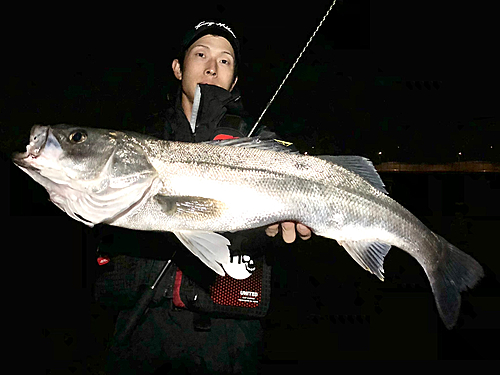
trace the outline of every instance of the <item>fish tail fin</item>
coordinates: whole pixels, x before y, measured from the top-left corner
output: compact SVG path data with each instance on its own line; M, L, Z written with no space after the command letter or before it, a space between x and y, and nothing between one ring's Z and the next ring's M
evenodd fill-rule
M428 276L435 299L438 311L446 327L450 329L454 326L458 318L460 308L461 300L460 292L473 287L484 275L484 271L481 265L477 261L467 254L463 252L440 236L435 234L437 238L438 253L440 257L437 263L437 267L433 267L429 269L424 268Z

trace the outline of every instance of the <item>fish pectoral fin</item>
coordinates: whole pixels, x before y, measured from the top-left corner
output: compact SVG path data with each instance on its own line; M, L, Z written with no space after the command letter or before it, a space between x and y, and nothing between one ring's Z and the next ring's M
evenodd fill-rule
M225 204L222 202L211 198L188 196L169 196L158 194L153 198L160 206L163 212L169 215L196 215L197 218L204 216L208 218L213 217L218 217L225 208Z
M357 263L365 269L376 275L381 281L384 281L383 272L384 274L383 266L384 258L390 250L391 245L379 242L363 241L342 241L338 243L346 249L346 250Z
M225 272L220 264L225 264L229 263L230 253L228 246L230 245L230 241L222 235L213 232L197 231L176 231L173 232L182 243L197 257L210 268L220 275L225 277Z

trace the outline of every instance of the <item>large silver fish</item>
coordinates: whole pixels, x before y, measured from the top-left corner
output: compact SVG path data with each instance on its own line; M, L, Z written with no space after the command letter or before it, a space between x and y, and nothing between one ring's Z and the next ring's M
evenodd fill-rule
M407 210L387 195L383 184L370 161L361 157L315 157L293 153L268 150L269 142L252 139L229 141L229 145L199 144L164 141L136 133L62 125L33 127L26 152L13 155L14 162L47 190L52 201L73 218L91 226L100 223L147 231L170 231L176 234L183 244L217 273L224 275L223 265L229 262L228 240L216 232L235 231L264 226L282 221L300 222L311 228L316 235L334 239L345 248L357 263L383 280L383 260L392 245L407 252L417 260L428 276L440 315L448 329L455 325L461 302L460 292L475 285L483 275L483 270L477 261L431 231Z

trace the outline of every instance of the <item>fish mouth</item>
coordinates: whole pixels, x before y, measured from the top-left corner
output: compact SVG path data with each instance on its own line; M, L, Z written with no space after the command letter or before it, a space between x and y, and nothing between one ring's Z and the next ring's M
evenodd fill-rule
M30 135L30 141L26 148L26 152L17 152L12 155L13 162L21 167L38 169L33 166L31 162L32 161L40 156L50 137L49 134L50 126L34 125L31 130Z

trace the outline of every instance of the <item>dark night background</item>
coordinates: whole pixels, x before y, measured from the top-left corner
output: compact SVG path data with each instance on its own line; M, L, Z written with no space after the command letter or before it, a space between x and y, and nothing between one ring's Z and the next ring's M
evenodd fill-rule
M93 271L82 243L82 225L69 218L47 200L48 193L12 164L8 155L25 149L32 124L76 123L84 126L143 131L146 118L164 108L166 95L176 93L177 83L169 67L185 31L204 19L216 19L229 24L242 42L242 59L238 84L246 109L257 119L330 5L326 0L307 4L275 6L253 2L228 2L197 8L191 6L139 7L98 6L64 12L45 8L14 11L5 14L0 105L0 136L2 169L8 177L3 196L7 196L2 212L5 218L7 243L15 243L3 252L18 259L17 268L24 270L20 285L43 302L37 302L35 337L42 332L47 368L71 368L80 374L91 358L98 357L110 329L105 311L90 302L90 287ZM314 154L358 154L371 158L375 164L388 161L440 164L459 161L500 162L500 136L498 60L492 8L436 7L432 4L396 2L378 8L366 1L338 1L268 112L262 122L304 151ZM462 314L455 330L448 332L439 320L425 273L412 258L398 249L388 253L384 283L362 270L344 251L328 251L331 241L321 238L277 248L283 256L275 269L279 282L274 286L272 307L266 327L266 359L269 366L319 363L337 359L494 359L498 354L498 343L492 345L489 337L498 337L500 309L497 230L500 226L500 179L498 173L386 173L382 175L392 196L437 232L473 256L485 267L486 279L474 290L463 294ZM33 303L23 290L21 308Z

